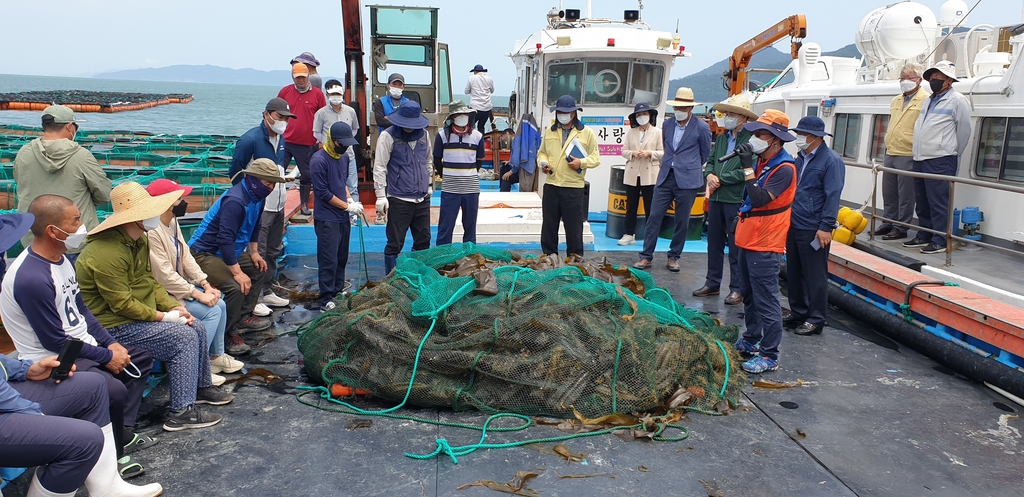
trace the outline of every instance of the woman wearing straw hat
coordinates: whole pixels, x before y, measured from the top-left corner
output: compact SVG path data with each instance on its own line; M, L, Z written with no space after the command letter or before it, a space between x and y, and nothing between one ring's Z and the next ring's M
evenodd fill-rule
M206 329L154 279L149 254L149 242L145 232L160 225L159 217L183 195L180 190L153 198L139 183L127 182L114 188L111 193L113 214L89 232L88 242L75 265L83 300L101 324L121 343L139 347L147 351L156 359L167 363L171 386L170 413L163 427L167 432L213 426L221 421L221 415L198 411L196 404L224 405L232 401L234 397L213 385L206 343Z
M626 136L622 154L626 161L623 183L627 194L624 234L617 244L621 246L635 244L635 232L640 198L642 197L646 214L651 212L654 187L659 171L661 159L664 154L661 129L656 127L658 111L645 102L637 103L633 113L628 116L631 127Z

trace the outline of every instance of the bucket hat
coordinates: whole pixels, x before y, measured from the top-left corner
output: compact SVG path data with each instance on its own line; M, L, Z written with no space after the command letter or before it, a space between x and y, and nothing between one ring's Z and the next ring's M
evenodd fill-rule
M421 108L419 104L412 99L401 104L396 111L388 116L389 123L397 127L415 129L425 129L429 124L429 119L422 115Z
M261 158L255 160L244 169L239 172L241 173L264 180L276 183L282 183L288 180L281 175L278 165L271 160L266 158Z
M481 64L477 64L470 72L487 72L487 68L486 70Z
M291 63L299 62L310 65L314 67L318 67L320 65L320 61L310 52L304 52L292 59Z
M330 139L342 143L345 147L358 145L358 141L354 138L352 129L350 125L341 121L333 123L329 130Z
M744 124L744 129L752 133L759 130L764 130L769 132L784 142L789 142L797 139L788 129L789 121L789 117L783 112L773 109L767 109L755 122L749 122Z
M34 222L34 215L30 213L12 213L0 215L0 252L5 252L17 243L29 230Z
M451 119L456 115L461 114L469 114L471 117L471 121L476 112L477 111L473 109L460 100L455 100L449 104L449 111L446 120Z
M143 186L135 182L126 182L114 188L110 195L113 213L87 234L94 235L114 227L129 223L141 221L161 215L165 212L181 197L183 192L179 190L155 197L150 195Z
M760 117L752 111L750 102L748 98L742 95L733 95L723 102L714 105L715 110L723 113L728 112L737 113L745 116L754 121Z
M797 132L814 135L820 137L833 135L825 131L825 124L823 120L816 116L806 116L801 118L796 127L789 130L792 132Z
M944 60L937 63L932 67L926 70L923 74L923 79L926 81L930 80L931 76L936 72L940 72L947 77L955 81L957 81L955 64L947 60Z
M700 105L694 99L694 94L691 88L681 87L676 92L675 99L667 101L666 104L673 107L683 107Z
M551 112L555 112L570 113L576 111L582 110L582 107L578 106L572 96L568 95L563 95L558 98L555 105L549 108Z
M658 111L650 107L650 105L646 102L641 102L636 104L633 112L629 114L628 119L633 127L638 127L639 125L636 119L636 114L643 112L647 112L650 114L650 118L649 122L653 124L657 122Z

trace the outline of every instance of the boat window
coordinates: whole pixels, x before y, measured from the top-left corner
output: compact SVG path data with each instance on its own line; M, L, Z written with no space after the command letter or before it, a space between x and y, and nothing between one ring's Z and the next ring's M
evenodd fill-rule
M983 118L981 129L981 136L975 169L976 176L986 178L1018 182L1024 182L1024 118Z
M630 97L629 105L634 105L641 102L645 102L656 108L660 102L660 98L662 93L662 85L664 80L665 68L663 65L646 63L634 62L633 66L631 84L632 93Z
M834 132L834 145L833 149L845 158L856 160L858 154L861 116L857 114L837 114Z
M437 38L437 8L432 8L373 6L371 10L371 36L397 36L431 38Z
M818 116L818 105L808 105L806 108L805 116Z
M582 100L583 64L582 62L572 62L570 63L554 63L548 66L547 99L547 105L554 105L559 97L563 95L571 95L578 103Z
M890 115L874 115L872 122L871 146L870 153L870 159L884 162L885 148L884 139L886 134Z
M795 74L792 68L788 68L784 73L780 75L776 78L772 88L779 88L779 87L791 84L795 81Z
M439 85L438 84L439 102L440 105L448 105L452 100L452 96L449 65L448 52L447 46L441 46L439 50L438 79Z
M586 66L586 83L583 102L588 104L601 103L608 103L621 104L625 103L629 71L629 62L595 61L587 61Z

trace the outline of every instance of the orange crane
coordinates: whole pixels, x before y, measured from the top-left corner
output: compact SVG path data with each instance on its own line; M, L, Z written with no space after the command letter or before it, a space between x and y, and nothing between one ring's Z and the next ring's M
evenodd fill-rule
M791 54L793 59L798 58L798 52L802 44L800 40L806 37L806 15L798 14L785 19L735 48L733 54L729 60L729 70L723 74L723 84L729 91L730 96L738 94L747 90L748 79L746 70L754 54L772 45L779 40L787 36L793 38L791 45Z

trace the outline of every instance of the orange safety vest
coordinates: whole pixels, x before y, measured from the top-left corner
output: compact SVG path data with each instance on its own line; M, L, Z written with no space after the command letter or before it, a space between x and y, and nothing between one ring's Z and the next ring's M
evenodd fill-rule
M741 214L735 232L735 245L750 251L785 253L787 235L790 225L790 207L795 197L797 176L795 165L790 162L783 162L770 171L764 181L765 185L774 173L783 167L791 167L794 173L792 182L780 195L764 206L752 209L748 212Z

